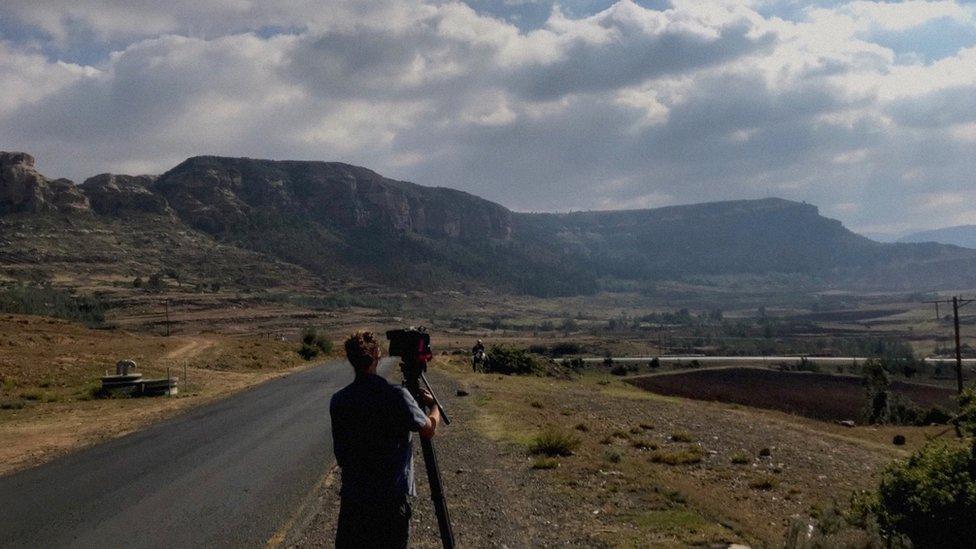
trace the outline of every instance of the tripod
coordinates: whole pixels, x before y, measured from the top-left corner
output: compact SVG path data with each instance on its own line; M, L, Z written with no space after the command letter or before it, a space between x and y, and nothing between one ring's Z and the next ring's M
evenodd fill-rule
M421 446L431 493L431 497L438 523L441 540L445 549L451 549L455 548L455 543L445 496L443 491L442 480L432 440L421 438ZM404 386L419 402L420 384L421 380L434 399L434 405L440 409L445 425L449 425L450 421L444 409L438 401L424 373L426 369L426 362L420 358L412 358L402 357L401 368ZM429 407L424 406L425 412L429 412Z

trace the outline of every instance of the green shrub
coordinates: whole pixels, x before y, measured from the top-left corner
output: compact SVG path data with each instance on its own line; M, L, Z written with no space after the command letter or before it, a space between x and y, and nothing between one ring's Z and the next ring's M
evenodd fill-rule
M581 439L571 432L564 431L554 427L549 427L534 438L530 444L529 449L530 453L535 454L540 454L552 457L559 456L571 456L581 443Z
M877 493L866 496L857 505L862 515L872 517L889 539L907 538L915 547L971 547L976 535L976 471L976 440L971 439L964 445L942 441L931 442L917 451L905 461L892 464L882 472ZM976 435L976 388L970 388L959 397L960 407L959 425L971 436Z
M319 352L318 348L303 343L297 352L301 358L307 361L311 360L318 356Z
M906 461L893 464L883 472L873 509L882 531L891 536L904 535L917 547L968 547L976 537L976 478L976 443L966 447L954 447L944 443L932 443L919 450Z
M624 376L629 372L625 365L618 363L611 368L610 373L617 376Z
M607 450L604 455L606 460L611 463L619 463L622 459L622 455L619 451L615 450Z
M941 424L946 424L952 417L948 411L939 406L932 406L929 410L925 411L920 422L922 425Z
M580 344L572 342L561 342L553 345L549 352L551 356L558 357L569 355L577 355L582 353L582 347Z
M493 347L489 350L485 368L485 373L497 373L507 375L519 375L540 374L545 372L545 367L539 356L515 347L498 345Z
M570 359L563 359L562 362L563 365L573 370L581 370L585 367L585 363L581 357L575 357Z
M314 327L307 327L302 331L301 341L301 345L297 353L305 360L312 360L320 354L329 355L333 349L333 343L324 334Z
M90 326L96 326L102 324L105 319L105 313L110 307L109 302L93 295L75 295L68 291L46 286L28 286L21 285L3 288L0 292L0 312L19 314L41 315L78 321Z

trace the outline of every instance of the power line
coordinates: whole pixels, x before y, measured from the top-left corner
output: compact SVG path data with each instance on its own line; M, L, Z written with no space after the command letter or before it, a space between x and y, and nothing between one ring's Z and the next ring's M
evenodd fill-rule
M937 320L941 320L939 317L939 304L945 303L953 306L953 319L955 346L957 382L957 390L960 395L963 391L963 381L959 315L959 309L975 301L976 299L962 299L957 296L953 296L950 300L936 300L926 301L926 303L933 303L936 307L936 314Z

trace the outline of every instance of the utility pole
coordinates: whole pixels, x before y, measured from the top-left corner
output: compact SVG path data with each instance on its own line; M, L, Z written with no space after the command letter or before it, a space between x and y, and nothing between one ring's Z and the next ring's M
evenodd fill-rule
M957 390L960 395L963 391L963 378L960 331L959 309L964 306L976 301L973 299L962 299L957 296L953 296L951 300L939 300L927 301L927 303L933 303L936 307L936 317L938 321L942 321L939 315L939 303L952 303L953 311L954 337L956 366Z
M955 348L956 362L957 384L958 392L960 395L963 391L962 363L961 352L960 335L959 312L959 305L958 296L952 298L954 318L954 326Z

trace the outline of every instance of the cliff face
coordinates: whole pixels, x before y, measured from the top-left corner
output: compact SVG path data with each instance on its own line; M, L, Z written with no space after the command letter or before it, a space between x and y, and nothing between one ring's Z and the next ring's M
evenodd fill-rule
M49 180L36 171L34 158L28 154L19 152L0 152L0 213L46 213L87 214L91 212L88 200L71 181L65 179Z
M183 219L196 228L212 233L233 232L245 226L255 215L287 217L315 222L334 230L373 229L396 233L412 233L433 238L463 239L484 238L508 239L511 235L511 213L501 206L459 191L429 188L385 178L370 170L341 163L255 160L242 158L196 157L188 160L162 175L153 187Z
M88 179L81 185L81 190L88 198L94 212L101 215L122 216L138 213L167 214L173 213L164 197L151 191L151 187L157 178L153 176L132 176L108 174L101 174Z
M68 180L49 180L35 170L32 156L22 153L0 153L0 213L85 214L107 234L117 230L119 217L130 227L153 228L157 222L201 241L258 254L270 261L297 265L323 279L367 280L391 286L424 289L455 287L471 282L542 296L570 295L597 290L601 280L651 281L742 274L795 274L828 287L922 290L976 285L976 251L936 244L880 244L850 232L837 221L823 217L814 206L780 199L747 200L669 207L650 210L581 212L568 214L516 214L499 205L461 191L427 187L389 179L370 170L341 163L258 160L205 156L191 158L160 176L97 175L78 187Z

